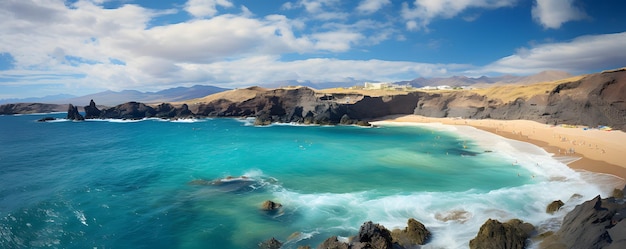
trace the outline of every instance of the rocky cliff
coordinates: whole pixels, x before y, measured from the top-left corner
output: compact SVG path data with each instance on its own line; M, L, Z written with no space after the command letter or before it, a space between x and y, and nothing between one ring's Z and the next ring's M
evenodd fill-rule
M607 125L622 130L626 129L626 70L622 69L542 85L539 92L531 92L524 86L509 86L501 91L506 91L506 98L499 94L488 92L462 90L442 92L413 92L405 94L369 97L367 93L337 94L319 93L309 88L279 89L260 92L254 97L241 102L235 102L224 99L219 99L196 106L197 114L203 116L256 116L260 125L274 122L290 122L324 124L340 124L343 117L349 123L398 114L414 114L433 117L459 117L475 119L491 118L496 119L521 119L532 120L544 123L559 123L590 126Z

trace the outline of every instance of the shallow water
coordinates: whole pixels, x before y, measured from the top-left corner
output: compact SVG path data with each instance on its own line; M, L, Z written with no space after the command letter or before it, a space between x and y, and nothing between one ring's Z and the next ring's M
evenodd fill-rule
M255 248L259 242L274 237L286 243L284 248L295 248L299 245L316 246L328 237L335 235L347 237L355 234L362 223L371 220L390 228L403 228L410 217L422 221L435 235L426 248L465 248L487 218L520 218L544 229L555 229L565 212L600 193L605 194L613 188L614 179L603 175L575 172L534 146L505 139L470 128L436 125L415 127L387 125L378 128L277 125L266 127L251 127L251 120L215 119L175 122L154 120L134 121L106 120L102 121L37 123L40 115L0 116L0 248ZM555 216L545 214L546 205L557 198L566 202L564 209ZM268 213L258 210L264 200L271 200L284 204L280 212ZM226 182L212 182L229 176L239 177ZM582 198L569 200L573 193L582 194Z

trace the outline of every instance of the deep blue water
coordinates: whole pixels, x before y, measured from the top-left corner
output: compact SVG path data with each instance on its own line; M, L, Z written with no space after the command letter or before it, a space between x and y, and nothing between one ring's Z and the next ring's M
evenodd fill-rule
M568 198L574 191L589 197L600 190L542 151L520 150L509 141L491 135L490 139L477 140L462 132L439 127L385 126L376 128L279 125L254 128L249 120L225 119L209 119L181 122L151 120L137 121L36 122L42 115L0 116L0 248L256 248L259 242L274 237L285 243L285 249L307 244L315 247L332 234L347 237L355 234L362 223L371 220L391 228L402 228L410 216L420 220L434 233L431 247L464 248L487 218L523 218L548 228L555 222L543 212L550 200ZM278 213L265 213L258 208L265 199L284 204ZM236 179L220 184L209 184L230 176ZM545 191L562 187L571 191Z

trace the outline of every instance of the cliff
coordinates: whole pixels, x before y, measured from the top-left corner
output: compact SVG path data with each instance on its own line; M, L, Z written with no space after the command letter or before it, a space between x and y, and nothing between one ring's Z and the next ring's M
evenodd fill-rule
M257 91L254 96L240 102L232 101L228 98L215 98L210 101L193 107L199 116L220 116L227 117L256 116L260 125L274 122L289 122L323 124L339 124L342 118L355 122L399 114L414 114L432 117L460 117L474 119L523 119L552 124L558 123L591 126L605 125L622 130L626 129L626 70L620 69L561 81L530 85L501 87L497 89L471 91L467 90L460 90L436 92L413 92L380 96L370 96L366 91L328 93L328 91L318 92L306 87Z

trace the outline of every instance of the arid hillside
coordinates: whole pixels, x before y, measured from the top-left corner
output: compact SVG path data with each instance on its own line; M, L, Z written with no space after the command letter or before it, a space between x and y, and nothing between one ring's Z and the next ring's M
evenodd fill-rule
M267 89L256 87L228 91L185 102L194 113L204 116L253 116L267 120L262 123L275 122L340 123L341 119L360 120L367 120L395 114L415 114L434 117L459 117L477 119L525 119L548 123L560 123L591 126L606 125L619 129L626 129L626 68L594 74L578 76L556 81L524 85L520 84L494 86L490 88L467 90L409 91L383 90L363 90L338 88L318 90L302 87L278 89Z

